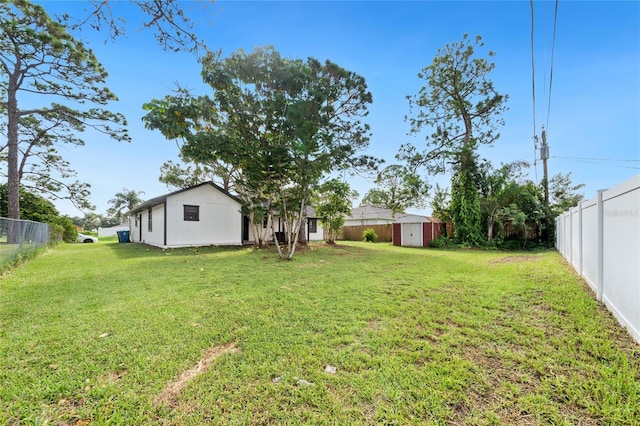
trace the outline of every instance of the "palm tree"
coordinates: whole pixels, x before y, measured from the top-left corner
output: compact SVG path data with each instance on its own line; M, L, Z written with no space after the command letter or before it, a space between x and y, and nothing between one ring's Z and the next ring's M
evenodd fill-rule
M139 196L145 193L142 191L136 191L123 188L122 191L115 194L114 198L107 202L112 206L107 210L107 214L111 217L118 220L118 222L122 223L124 213L132 209L144 201Z

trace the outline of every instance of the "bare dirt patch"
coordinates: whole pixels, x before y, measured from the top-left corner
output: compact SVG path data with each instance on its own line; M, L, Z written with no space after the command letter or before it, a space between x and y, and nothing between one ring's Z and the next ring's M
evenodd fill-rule
M235 353L239 351L233 342L228 344L216 346L209 349L198 363L191 368L178 375L175 379L168 383L159 395L153 400L153 407L163 405L174 409L177 405L177 399L182 389L192 380L199 375L209 370L214 360L220 356L229 353Z
M463 349L462 356L483 371L484 380L468 389L467 394L468 399L459 407L454 407L452 424L467 424L472 423L474 415L481 418L487 414L497 416L503 424L534 425L541 424L541 420L524 405L520 402L537 394L544 388L543 382L546 380L540 372L530 370L522 365L513 365L512 361L507 361L497 354L488 354L479 347L468 346ZM563 418L570 419L578 424L588 426L595 426L601 423L582 408L573 404L559 401L556 405Z
M537 261L540 260L540 257L531 255L522 255L518 256L507 256L492 260L488 263L493 264L516 263Z

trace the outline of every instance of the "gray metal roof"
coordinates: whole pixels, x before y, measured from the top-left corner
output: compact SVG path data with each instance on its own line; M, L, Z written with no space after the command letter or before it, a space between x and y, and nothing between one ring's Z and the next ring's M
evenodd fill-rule
M352 213L350 217L346 217L345 219L384 219L386 220L393 219L393 213L390 209L378 206L370 205L362 205L352 209Z

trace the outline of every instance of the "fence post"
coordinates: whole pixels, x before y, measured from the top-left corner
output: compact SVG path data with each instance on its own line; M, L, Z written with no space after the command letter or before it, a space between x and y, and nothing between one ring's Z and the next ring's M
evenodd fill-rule
M604 219L603 196L604 190L598 190L597 193L597 265L596 292L596 299L602 303L604 291L604 239Z
M579 231L578 240L578 267L579 273L582 278L583 274L583 200L577 205L578 211L578 233Z
M570 265L573 267L573 216L572 212L573 208L568 209L568 217L569 221L568 230L568 237L569 235L568 242L568 252L566 253L566 257L568 260Z

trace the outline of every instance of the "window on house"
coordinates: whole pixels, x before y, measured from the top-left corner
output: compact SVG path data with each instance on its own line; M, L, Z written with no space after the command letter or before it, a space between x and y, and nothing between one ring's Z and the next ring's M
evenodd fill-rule
M184 221L199 221L199 206L191 205L184 205Z
M308 221L309 232L312 233L316 233L317 231L317 218L309 218Z
M148 209L148 231L151 232L152 232L152 208Z
M264 214L266 215L263 215L263 228L265 228L266 230L268 223L268 215Z

